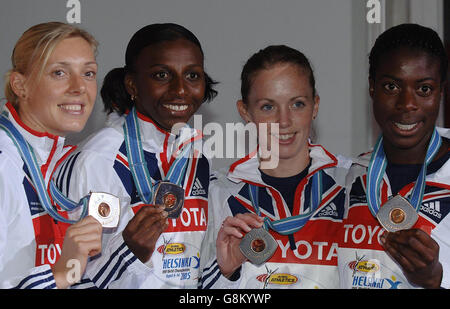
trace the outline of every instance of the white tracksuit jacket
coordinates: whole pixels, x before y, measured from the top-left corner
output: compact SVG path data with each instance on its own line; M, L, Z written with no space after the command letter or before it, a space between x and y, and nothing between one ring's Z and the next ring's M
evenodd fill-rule
M310 196L304 192L309 192L311 184L311 176L320 169L324 171L322 197L322 203L303 228L294 234L296 249L291 249L288 238L273 231L270 231L278 243L278 247L274 255L265 263L258 267L246 261L242 266L239 279L233 282L221 275L216 259L215 254L208 257L205 267L201 281L202 288L237 288L241 289L254 288L339 288L339 283L337 263L337 240L336 235L340 227L344 215L345 195L345 178L352 161L342 157L337 158L328 152L321 145L310 145L310 155L312 162L305 181L301 181L296 190L299 198L295 199L293 214L305 213L308 209ZM261 209L261 215L266 216L273 220L278 220L291 215L289 209L279 192L263 182L258 168L259 164L258 159L254 156L249 156L232 164L227 176L219 175L217 180L212 180L210 190L211 214L208 227L208 243L211 247L209 253L215 253L215 241L222 222L228 216L232 216L238 213L255 212L249 197L249 183L261 184L267 188L259 191L259 198Z
M348 184L352 188L347 190L350 196L348 211L345 216L339 240L339 251L338 255L339 267L342 288L398 289L403 288L415 288L406 279L400 267L386 253L380 243L380 237L385 231L371 213L367 205L366 192L366 175L371 155L371 151L361 156L353 165L349 173ZM427 175L425 193L420 207L419 218L414 228L420 228L431 233L432 238L436 240L440 246L439 259L443 267L444 272L441 286L446 288L450 287L450 193L450 161L447 162L437 170ZM385 174L381 189L382 193L381 198L382 204L392 195L389 180ZM399 192L402 196L407 196L411 193L414 182L404 187ZM450 130L437 128L442 137L450 138Z
M56 224L52 218L44 211L32 183L26 166L13 142L4 131L0 129L0 288L57 288L50 266L54 264L60 255L64 236L68 225L60 222ZM47 186L55 167L65 156L69 154L73 147L64 147L64 138L46 133L37 132L24 125L11 104L7 103L3 109L8 112L8 117L32 147Z
M68 159L59 169L56 178L58 187L73 200L79 199L92 191L112 193L121 199L121 216L118 229L103 232L103 246L101 255L88 263L86 274L93 281L85 280L77 287L88 287L93 285L100 288L196 288L200 274L201 245L206 231L208 216L209 160L203 156L197 156L190 160L183 184L186 193L183 211L178 219L169 219L169 226L157 241L154 253L149 261L144 264L139 261L123 242L122 231L143 203L139 197L128 164L123 129L124 118L112 113L109 125L88 138ZM152 181L161 180L168 171L171 161L172 147L180 145L173 135L162 130L150 119L138 113L138 118L145 157ZM201 154L201 138L194 141L194 148Z

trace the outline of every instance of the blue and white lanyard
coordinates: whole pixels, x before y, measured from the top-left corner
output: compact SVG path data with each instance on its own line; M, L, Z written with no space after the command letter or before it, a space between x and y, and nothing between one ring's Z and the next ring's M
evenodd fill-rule
M123 126L128 162L138 193L142 201L147 204L151 204L153 201L154 189L158 183L153 184L151 178L144 155L136 108L134 106L126 118L126 120ZM187 167L192 150L193 141L181 148L181 152L176 158L170 167L165 179L167 181L176 184L180 186L184 178Z
M285 235L290 235L295 233L301 229L308 221L317 209L322 201L322 172L321 170L317 172L312 176L311 200L311 204L308 212L299 215L281 219L279 220L273 221L266 217L264 219L264 227L266 230L270 228L280 234ZM259 201L259 186L249 184L249 192L251 201L257 215L260 216Z
M70 220L63 217L58 212L53 206L49 195L46 189L45 182L35 156L34 152L32 148L21 134L7 117L7 116L4 112L0 117L0 128L5 131L14 143L27 167L31 177L31 179L42 206L47 213L54 219L66 223L73 224L77 222L77 220ZM89 196L82 198L79 203L75 203L63 195L58 189L51 179L50 182L50 193L56 203L65 211L71 211L83 206L80 218L84 218L87 215Z
M387 159L383 147L383 138L381 134L372 154L368 169L367 180L367 198L368 206L373 216L376 216L381 206L381 196L380 198L381 187L387 164ZM435 128L428 147L425 160L410 196L409 201L416 211L418 211L423 198L426 181L426 173L427 167L439 150L442 142L441 138L436 128Z

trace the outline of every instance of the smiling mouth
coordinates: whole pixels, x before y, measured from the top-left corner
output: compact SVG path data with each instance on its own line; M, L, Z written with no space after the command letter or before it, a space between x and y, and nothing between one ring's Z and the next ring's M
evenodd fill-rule
M163 104L163 105L165 108L175 112L180 112L184 111L188 109L188 105L174 104Z
M394 122L394 125L398 128L403 131L410 131L417 127L418 123L418 122L411 124L404 124L396 122Z
M76 112L74 113L81 112L83 109L83 104L61 104L57 106L64 110L68 112Z
M291 133L289 134L280 134L278 135L274 134L274 136L278 139L283 141L288 140L294 136L295 134L296 133Z

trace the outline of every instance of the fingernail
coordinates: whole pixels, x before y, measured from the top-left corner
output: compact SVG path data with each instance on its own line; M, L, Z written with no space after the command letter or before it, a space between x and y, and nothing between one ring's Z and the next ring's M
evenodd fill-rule
M385 233L380 236L380 240L383 245L386 243L386 238Z

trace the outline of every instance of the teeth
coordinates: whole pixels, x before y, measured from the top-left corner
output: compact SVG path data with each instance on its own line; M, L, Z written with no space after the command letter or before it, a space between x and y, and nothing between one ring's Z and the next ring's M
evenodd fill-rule
M410 124L411 125L403 124L395 122L394 124L400 129L405 131L413 129L417 124L418 123Z
M283 140L287 140L293 137L295 135L293 134L282 134L278 135L273 135L278 139Z
M64 105L59 105L59 107L66 110L75 111L80 111L82 108L83 107L79 104L72 105L62 104Z
M185 111L188 107L188 105L176 105L164 104L163 106L168 109L175 111Z

